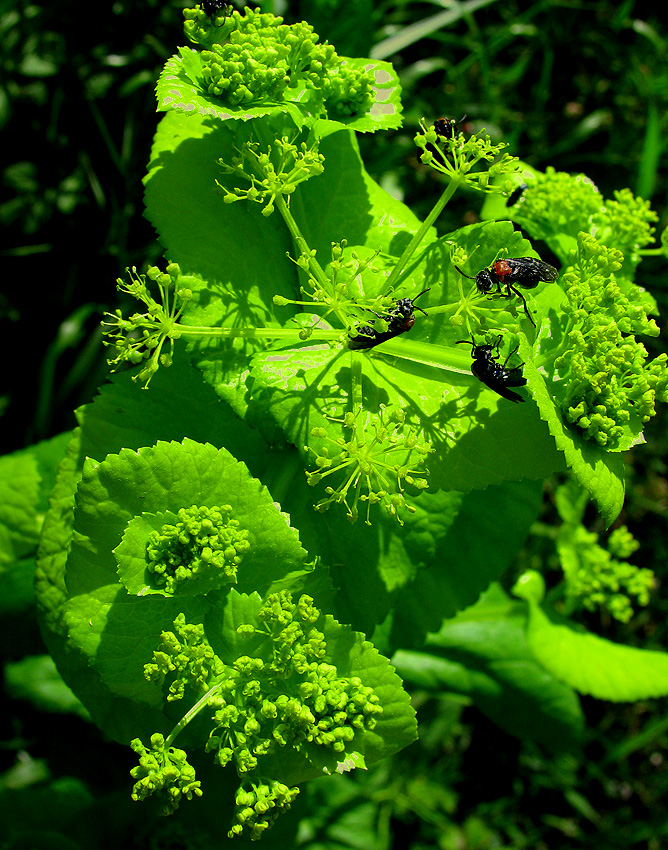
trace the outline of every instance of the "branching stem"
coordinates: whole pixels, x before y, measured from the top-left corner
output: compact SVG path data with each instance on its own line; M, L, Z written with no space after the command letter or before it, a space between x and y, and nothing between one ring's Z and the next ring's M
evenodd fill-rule
M215 685L193 706L187 712L174 727L165 741L165 749L172 745L177 736L202 709L222 687L222 681Z
M387 284L388 291L395 287L403 271L413 254L424 238L428 231L461 184L464 180L453 177L450 181L447 187L419 229L415 234L399 259L396 265L388 277Z

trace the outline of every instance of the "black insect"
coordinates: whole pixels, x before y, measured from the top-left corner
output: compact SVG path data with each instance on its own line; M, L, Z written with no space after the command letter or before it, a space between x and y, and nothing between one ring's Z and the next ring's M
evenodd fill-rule
M524 192L527 188L527 184L521 184L515 188L508 198L505 205L508 208L514 206L520 199Z
M465 114L459 121L449 118L443 117L439 118L434 121L434 130L437 135L448 140L454 138L455 132L458 125L461 125L467 116Z
M380 314L373 311L374 315L388 323L388 329L384 331L377 331L370 325L361 326L357 328L357 335L349 340L348 347L353 350L370 349L383 342L393 338L411 329L415 321L414 310L416 309L426 315L425 311L415 305L415 301L423 294L431 290L427 288L412 299L408 298L398 299L394 307L384 314Z
M518 346L510 352L503 363L499 363L500 355L499 349L502 337L500 334L494 345L477 345L474 339L457 341L457 344L468 344L472 346L473 362L471 368L472 374L488 387L501 396L516 403L525 401L525 399L510 388L526 385L526 380L521 373L523 364L513 367L507 367L508 360L517 350Z
M221 0L201 0L201 9L209 16L212 26L214 23L216 18L222 15L228 18L231 8L230 4Z
M496 284L497 292L508 298L514 293L522 300L524 311L535 328L535 323L529 312L525 297L513 284L529 289L535 288L540 281L555 281L559 274L555 267L531 257L497 260L490 266L481 270L474 277L467 275L456 266L457 271L464 276L475 281L478 292L488 294ZM502 286L506 287L506 291L502 293Z

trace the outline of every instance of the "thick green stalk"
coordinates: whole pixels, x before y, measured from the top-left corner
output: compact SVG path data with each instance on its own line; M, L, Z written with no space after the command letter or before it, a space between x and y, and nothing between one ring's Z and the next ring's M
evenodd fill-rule
M281 215L289 230L299 250L300 254L309 257L309 268L311 273L320 286L327 292L333 295L331 291L331 282L314 256L311 256L311 249L303 235L282 195L278 194L276 198L276 207Z
M447 187L431 211L418 231L413 237L401 256L388 278L387 283L388 290L391 290L397 283L403 271L411 257L422 241L444 208L452 197L463 181L452 177Z
M232 337L254 339L279 339L297 342L301 340L299 328L272 328L264 327L260 328L254 327L232 328L221 327L191 326L178 324L179 337L202 337L221 338ZM328 330L316 328L309 339L316 340L338 340L341 336L342 330Z

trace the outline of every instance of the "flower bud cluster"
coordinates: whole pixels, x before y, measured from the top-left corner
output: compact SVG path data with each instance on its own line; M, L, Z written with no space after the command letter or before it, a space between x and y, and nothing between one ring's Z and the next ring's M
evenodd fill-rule
M334 118L367 113L374 100L372 89L373 77L369 74L364 74L355 69L348 67L344 62L337 68L335 73L330 73L322 79L322 88L326 108L329 115Z
M293 801L299 793L299 789L295 787L290 788L284 784L274 780L267 780L248 783L242 783L237 791L235 798L235 823L228 833L229 838L242 834L245 830L249 833L251 840L258 840L266 830L271 827L279 815L289 810Z
M327 644L323 633L314 626L321 616L311 598L304 594L295 605L288 590L270 595L258 613L258 619L263 626L241 625L237 631L241 637L262 639L262 657L239 656L232 665L230 677L235 682L234 701L229 703L222 699L214 717L215 726L207 744L207 751L214 751L218 762L223 765L233 762L241 775L255 771L262 756L289 746L300 750L311 745L323 746L336 754L343 754L354 739L356 732L373 729L382 710L379 699L370 687L364 686L360 677L340 677L336 667L327 661Z
M197 30L202 24L201 16L185 25L190 39L198 40L210 47L201 53L204 86L207 94L218 98L231 107L247 107L278 104L284 100L288 89L296 90L301 86L314 93L316 99L340 116L367 112L373 102L371 89L374 79L368 71L347 66L337 55L332 45L319 43L319 38L308 23L300 22L289 26L282 23L282 18L246 8L243 15L235 11L218 26L212 36L207 32L205 38L198 38Z
M256 623L240 624L236 630L238 638L253 643L254 655L240 655L228 666L215 653L207 641L203 625L187 624L183 613L174 620L174 631L162 632L160 646L144 669L146 679L162 684L169 680L168 700L181 699L189 688L200 698L179 726L204 709L213 709L213 726L205 747L222 767L232 763L244 783L237 793L235 825L229 833L230 837L247 830L254 839L273 823L278 814L287 810L299 791L267 777L262 757L292 748L308 760L318 746L332 754L333 765L354 751L355 736L374 729L383 710L378 695L357 676L340 676L336 666L330 663L326 635L317 625L327 626L312 598L304 594L294 603L290 591L270 593L255 616ZM181 796L201 793L182 751L167 747L162 736L153 735L150 752L137 739L132 746L140 755L140 766L134 770L136 800L167 788L174 810Z
M513 217L520 221L531 233L533 237L546 239L556 233L565 235L575 240L580 231L589 231L591 222L594 217L601 214L604 208L604 200L599 190L591 179L583 174L573 174L557 171L549 165L544 174L537 174L535 180L531 180L528 190L524 194L522 203L514 209Z
M215 507L195 506L180 509L177 514L178 520L175 524L165 523L160 529L149 533L146 552L147 568L153 575L155 585L170 594L174 593L179 584L196 580L205 574L217 573L225 583L235 583L239 564L250 547L247 530L240 528L239 521L231 518L232 508L229 504Z
M668 399L668 382L667 357L664 353L648 364L646 348L635 339L634 333L655 336L660 332L653 319L648 319L645 304L637 296L638 288L617 278L615 273L621 268L623 257L619 251L607 248L587 233L580 233L571 268L560 278L569 301L562 307L567 321L560 354L553 363L560 386L555 388L560 407L566 420L576 426L585 437L608 449L615 450L628 429L648 421L655 413L655 401Z
M153 653L153 661L144 665L144 675L147 680L162 684L166 678L171 678L166 700L172 701L182 699L188 686L199 693L204 693L211 689L212 683L222 675L226 669L224 663L215 653L205 637L203 624L186 624L185 615L181 612L174 621L174 631L162 631L160 648Z
M195 771L188 762L185 751L167 745L163 735L157 733L152 735L150 748L145 747L139 738L131 741L131 747L139 756L139 765L131 769L131 775L136 781L132 793L132 799L136 801L143 800L156 793L161 799L162 805L161 814L170 814L175 811L183 797L189 800L194 796L202 796L201 783L195 779Z
M617 560L613 555L625 557L639 546L624 526L610 535L607 550L600 545L598 535L588 531L582 524L571 528L565 527L562 536L566 535L567 540L560 541L559 549L563 554L565 541L568 547L568 558L562 558L565 568L567 596L591 612L603 607L612 617L626 624L633 615L633 605L647 606L655 581L654 573L646 568L640 568L625 561Z
M634 256L638 250L652 242L654 229L651 225L659 219L657 213L651 209L650 202L642 198L634 196L629 188L614 191L614 201L606 200L604 209L594 219L595 235L600 242L613 245L621 251L625 257Z

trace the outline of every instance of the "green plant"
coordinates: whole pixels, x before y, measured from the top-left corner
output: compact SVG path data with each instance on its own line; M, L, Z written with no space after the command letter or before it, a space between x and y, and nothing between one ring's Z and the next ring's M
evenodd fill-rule
M535 250L506 220L486 221L437 238L432 225L459 187L469 187L502 204L523 166L483 133L440 139L426 122L416 139L423 163L446 181L441 198L423 223L378 187L365 172L352 132L390 131L401 123L398 81L388 63L341 58L304 24L287 27L267 13L234 12L221 23L192 9L186 32L206 49L184 48L168 62L156 89L163 112L147 178L147 211L170 258L165 273L154 267L118 287L139 297L147 310L124 320L117 312L105 321L113 365L142 365L136 373L120 372L84 410L60 471L42 533L37 589L45 637L60 670L102 730L137 751L135 798L159 794L163 811L216 785L198 780L189 753L205 752L223 771L237 810L229 833L259 837L295 801L297 785L323 774L363 767L398 751L415 738L415 718L401 681L386 658L361 633L370 633L409 684L433 664L438 688L464 693L516 734L512 709L530 695L535 716L528 735L557 749L577 743L583 722L574 691L627 701L668 693L667 657L579 632L545 601L540 575L528 573L515 585L519 603L496 587L537 515L541 480L568 467L611 525L621 509L624 491L621 451L636 444L668 385L665 355L650 362L636 335L657 335L654 300L632 281L642 248L650 241L651 213L628 192L601 202L584 179L538 174L515 213L531 234L546 240L562 264L560 280L526 293L537 331L513 298L484 296L454 268L483 269L502 257L533 256ZM514 406L472 377L470 351L455 347L460 338L501 338L505 354L518 345L531 402ZM372 349L351 351L347 344L369 323L381 334L391 327L397 302L427 289L413 328ZM524 682L503 664L517 656L533 674ZM555 703L563 705L558 736L550 735ZM459 654L457 669L436 663L446 653ZM17 461L32 482L36 475L29 457ZM466 676L493 661L486 680Z

